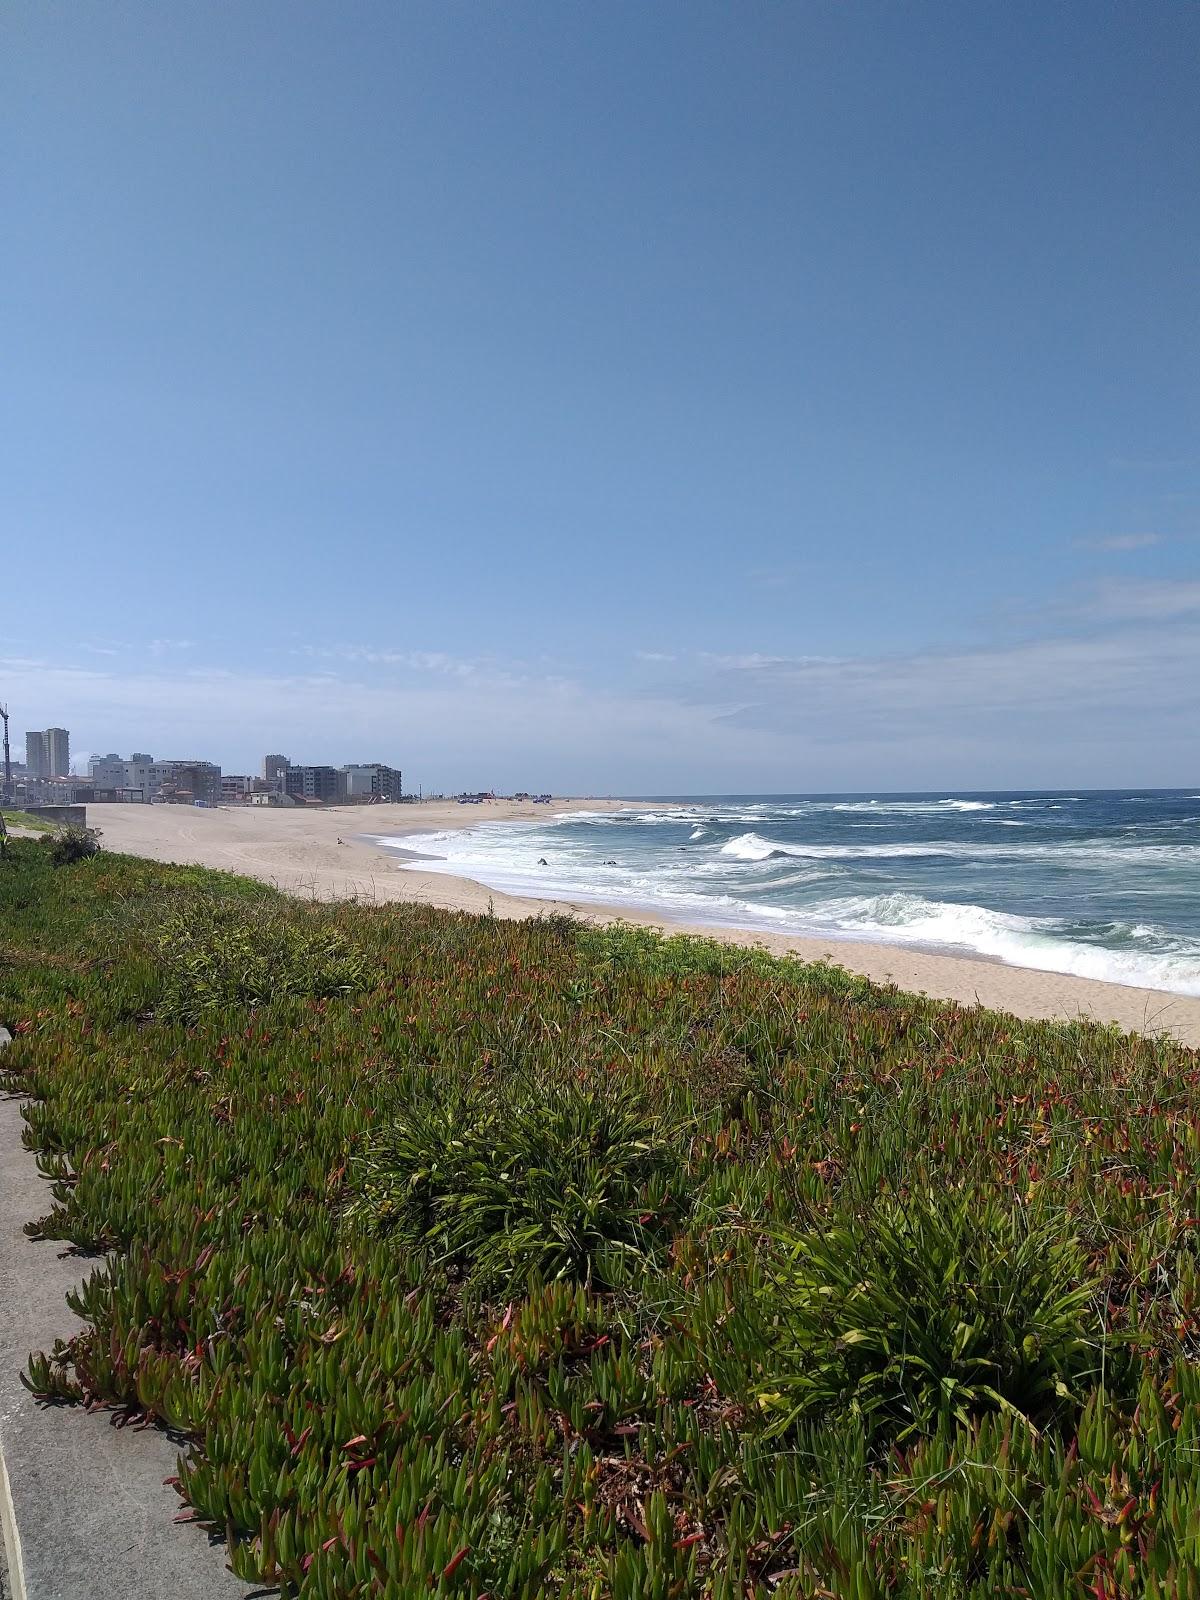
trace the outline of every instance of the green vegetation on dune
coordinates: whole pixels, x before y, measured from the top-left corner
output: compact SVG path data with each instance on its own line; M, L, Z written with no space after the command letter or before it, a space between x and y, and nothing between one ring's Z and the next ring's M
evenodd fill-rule
M704 942L548 919L519 923L414 908L305 905L235 878L106 855L57 866L36 843L15 841L0 869L0 1018L17 1036L3 1058L3 1083L29 1097L27 1140L48 1180L48 1213L33 1231L108 1255L73 1298L86 1330L29 1366L35 1392L126 1407L183 1433L178 1490L195 1517L225 1535L236 1573L302 1596L733 1597L1200 1596L1200 1060L1194 1052L1089 1026L1037 1024L917 999L838 972Z
M20 828L35 831L52 831L56 825L44 818L22 810L6 809L0 812L7 827Z

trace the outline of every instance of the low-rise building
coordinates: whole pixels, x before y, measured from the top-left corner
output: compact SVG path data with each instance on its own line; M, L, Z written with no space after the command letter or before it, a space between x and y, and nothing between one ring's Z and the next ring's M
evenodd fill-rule
M157 798L168 802L200 804L214 806L220 802L221 769L219 765L201 760L183 758L156 763L156 769L161 775Z
M41 787L41 803L46 804L69 806L93 801L95 797L94 787L89 779L71 777L47 780Z
M284 791L296 800L327 803L334 802L342 797L342 779L336 768L319 765L291 765L284 773Z
M402 772L378 761L346 765L341 768L344 795L346 799L359 802L399 801L402 797Z
M116 790L127 786L129 763L114 752L103 756L92 756L88 763L88 776L97 789Z
M218 804L221 798L221 768L216 764L198 760L172 760L154 761L148 754L140 753L126 760L114 753L89 759L88 783L93 787L97 800L108 798L127 803L160 803L164 802Z

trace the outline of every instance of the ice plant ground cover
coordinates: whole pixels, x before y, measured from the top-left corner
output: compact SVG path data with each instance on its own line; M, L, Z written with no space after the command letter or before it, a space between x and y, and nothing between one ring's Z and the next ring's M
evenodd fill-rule
M225 1536L236 1573L302 1596L765 1596L1200 1596L1200 1324L1197 1307L1200 1147L1200 1057L1185 1049L1084 1025L1037 1024L917 999L840 973L712 944L549 919L517 923L404 906L308 905L236 878L104 854L58 866L37 842L15 841L0 869L0 1019L16 1036L3 1061L3 1087L29 1097L26 1140L48 1180L46 1214L31 1230L80 1248L82 1334L28 1365L35 1393L122 1408L180 1431L180 1509Z

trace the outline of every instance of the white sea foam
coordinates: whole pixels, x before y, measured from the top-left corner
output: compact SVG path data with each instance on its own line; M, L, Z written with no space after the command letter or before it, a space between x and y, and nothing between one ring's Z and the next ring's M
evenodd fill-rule
M1046 816L1076 796L1004 802L761 802L685 808L663 804L649 812L548 815L526 824L504 824L473 817L466 826L385 841L422 858L408 863L415 870L461 874L502 892L644 907L684 920L846 939L868 939L966 952L1040 969L1200 996L1200 938L1174 934L1151 919L1188 923L1199 885L1200 844L1191 830L1172 835L1181 842L1084 823L1087 832ZM1074 921L1003 911L975 903L994 896L1002 903L1058 910L1075 902ZM1046 823L1069 836L987 837L991 825L1030 830ZM893 806L914 812L912 827L880 814ZM949 815L962 808L993 813L977 823ZM960 835L904 842L907 831ZM1107 905L1114 920L1088 920ZM946 817L944 828L930 827L930 816ZM831 810L863 813L835 820ZM1086 874L1075 887L1067 872Z
M1100 841L1068 841L1061 843L997 843L960 841L898 842L874 844L833 844L781 843L749 831L730 840L720 847L720 854L740 860L757 861L782 856L816 859L895 859L941 857L963 860L1003 859L1054 862L1066 865L1151 865L1200 864L1200 844L1111 844Z
M845 813L859 812L875 815L912 815L944 813L948 811L966 812L995 809L998 802L961 799L949 797L937 800L893 800L873 799L862 801L812 802L810 808L814 810L829 810Z
M720 847L721 855L741 860L756 861L768 859L777 854L789 853L754 833L750 832L731 839Z
M1055 842L940 840L914 842L846 843L787 842L773 839L752 830L735 836L718 847L716 853L729 861L757 862L777 858L835 861L941 858L965 861L1003 861L1052 864L1070 867L1194 867L1200 865L1200 843L1142 843L1100 838ZM487 862L515 867L536 859L550 848L541 829L525 824L484 823L476 827L389 838L380 842L423 855L444 855L460 862ZM585 843L574 850L581 866L595 859Z
M973 847L951 843L829 844L787 844L775 842L751 832L733 838L720 847L719 854L738 860L753 862L786 857L820 860L855 859L899 859L909 857L959 857L971 853Z
M1120 984L1165 989L1181 994L1200 995L1200 945L1177 939L1149 925L1139 924L1121 930L1133 946L1116 949L1071 938L1060 919L1030 917L996 911L976 905L939 902L903 892L873 897L849 897L810 908L810 914L833 930L911 944L953 947L1039 970L1057 971Z

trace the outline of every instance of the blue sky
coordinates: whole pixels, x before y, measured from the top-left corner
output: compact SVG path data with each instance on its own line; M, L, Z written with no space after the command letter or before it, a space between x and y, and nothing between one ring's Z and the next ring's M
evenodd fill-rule
M1190 4L476 3L13 5L0 23L4 372L0 443L0 687L18 726L69 725L75 749L199 753L242 771L272 749L306 760L387 759L427 787L491 784L603 793L1192 784L1200 778L1200 335L1194 266L1200 255L1200 8Z

